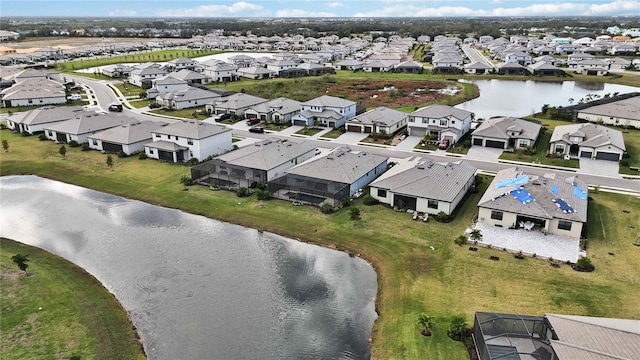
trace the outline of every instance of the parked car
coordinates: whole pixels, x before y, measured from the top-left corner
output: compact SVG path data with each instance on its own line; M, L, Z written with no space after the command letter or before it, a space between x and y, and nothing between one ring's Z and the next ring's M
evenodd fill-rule
M441 140L438 146L439 149L447 149L449 147L450 141L448 138L444 138L446 139Z
M255 126L250 128L249 127L249 132L256 133L264 133L264 128Z
M227 113L222 113L224 114L218 114L214 116L214 120L217 121L221 121L226 120L231 118L231 115Z
M83 99L81 98L83 97L79 94L70 94L72 95L68 96L68 100L75 101Z
M154 103L150 103L149 106L150 109L154 109L161 108L161 105L159 103L153 102Z
M111 104L108 108L109 111L120 112L124 111L123 110L123 106L120 104Z
M257 124L260 123L260 119L256 118L252 118L248 119L246 123L248 124L246 125L252 126Z

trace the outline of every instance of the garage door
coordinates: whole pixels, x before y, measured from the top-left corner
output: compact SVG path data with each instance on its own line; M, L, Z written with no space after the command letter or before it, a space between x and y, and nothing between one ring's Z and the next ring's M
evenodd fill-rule
M302 126L306 125L306 121L304 120L294 120L293 124L295 125Z
M591 158L592 156L592 152L588 151L581 151L580 153L580 157L583 158Z
M485 147L496 148L504 149L505 147L505 142L501 141L490 140L486 140L485 143Z
M414 136L424 136L426 133L426 129L420 128L409 128L409 135Z
M618 161L619 159L619 154L615 153L605 152L597 152L596 155L596 159L608 160L613 161Z
M477 145L482 146L483 140L482 138L474 138L473 141L473 145Z
M361 132L361 128L360 126L348 125L347 126L347 131L352 132L356 132L360 133Z

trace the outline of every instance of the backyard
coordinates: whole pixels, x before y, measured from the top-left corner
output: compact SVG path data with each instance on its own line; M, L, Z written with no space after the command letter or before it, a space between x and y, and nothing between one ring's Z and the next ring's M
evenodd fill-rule
M588 228L588 253L597 270L591 273L576 272L568 266L553 268L546 261L530 258L519 260L501 250L481 248L476 252L468 251L466 246L458 246L452 241L469 226L476 211L476 204L491 179L486 178L477 193L472 193L462 204L455 219L449 223L411 221L411 214L396 212L381 205L363 206L360 198L353 203L361 210L361 220L353 221L345 209L330 215L323 214L315 207L293 206L287 201L273 200L260 202L253 196L244 199L239 207L235 193L224 191L214 192L203 186L193 186L185 193L180 178L189 175L189 167L130 157L113 159L113 171L105 163L106 156L95 151L84 152L77 148L69 148L64 160L58 153L59 145L32 137L23 137L5 130L0 132L0 138L8 141L10 148L0 159L0 175L33 174L118 195L283 235L357 254L372 263L378 274L378 291L375 308L379 315L374 325L372 336L372 355L379 359L469 359L463 345L448 338L446 334L452 316L464 313L470 326L474 311L490 311L538 315L556 313L640 319L637 300L640 296L640 249L638 239L640 198L594 191L590 193ZM434 316L433 336L426 338L420 334L417 318L423 312ZM490 261L488 256L499 256L499 261Z

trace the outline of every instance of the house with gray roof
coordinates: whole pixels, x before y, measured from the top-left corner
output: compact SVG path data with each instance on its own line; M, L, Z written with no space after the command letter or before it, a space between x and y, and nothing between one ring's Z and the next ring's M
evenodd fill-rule
M298 65L298 69L305 71L306 75L313 76L318 76L326 74L334 74L336 70L332 67L326 66L315 63L310 62L306 62Z
M53 124L75 118L87 114L92 114L95 112L87 112L84 108L77 106L46 106L24 112L20 112L10 115L7 119L7 128L21 133L26 132L32 135L43 132L45 128Z
M206 105L207 112L211 114L229 114L244 117L245 111L256 105L268 102L268 99L266 99L244 93L237 93L230 96L224 97L212 102L212 103Z
M621 160L626 150L622 133L621 131L598 125L589 123L583 123L581 124L576 124L556 126L550 140L550 153L561 155L567 155L576 157L617 161Z
M277 74L275 71L265 68L258 66L253 66L249 67L239 67L237 71L238 76L256 80L259 79L267 79L275 77Z
M92 113L83 113L78 116L68 120L54 123L44 128L44 133L47 139L55 141L59 143L67 143L71 141L75 141L80 144L87 142L88 137L98 132L124 124L136 120L128 116L123 115Z
M165 108L178 110L181 109L205 106L222 97L214 92L189 86L186 89L168 92L159 94L156 98L156 102Z
M315 156L316 152L315 146L309 142L297 142L271 138L247 145L195 166L191 169L192 179L199 183L229 189L236 189L240 187L251 187L256 184L265 184L280 176L284 175L285 171Z
M500 63L496 64L496 69L498 73L498 74L505 75L524 75L528 73L528 69L518 63L511 63L503 62L505 63Z
M395 63L394 61L384 60L378 60L376 61L371 61L363 65L362 70L365 72L388 72L392 70L393 70Z
M465 134L470 130L471 124L474 114L471 112L446 105L431 105L419 109L409 114L408 125L408 129L409 135L416 136L423 136L429 134L435 135L439 141L445 139L449 139L450 143L455 143Z
M169 124L161 121L132 121L127 123L101 131L89 136L87 140L90 148L107 153L113 153L117 154L121 151L127 155L144 151L144 144L152 141L152 132Z
M346 59L348 60L343 60L338 62L334 64L334 68L337 70L350 70L354 71L362 69L364 65L364 62L359 60L353 59Z
M227 62L218 61L218 62L204 67L203 72L206 75L211 78L211 81L216 82L223 82L234 81L238 80L238 72L237 74L238 67L237 65L226 63Z
M152 131L152 142L145 143L144 148L145 153L149 158L171 162L186 162L193 158L201 160L209 157L223 154L233 149L232 142L231 129L220 125L206 123L195 120L183 121L168 125Z
M192 59L184 57L179 58L168 61L166 67L168 71L175 72L180 71L185 69L193 71L200 66L198 62Z
M564 75L564 71L554 65L548 63L542 62L531 64L526 67L533 75L540 76L559 76Z
M352 118L356 115L356 103L346 99L325 95L307 101L301 104L301 112L292 117L292 125L307 126L311 127L315 125L336 128L344 125L346 121Z
M144 83L145 85L150 86L153 80L167 75L169 72L158 64L152 63L146 63L138 65L132 70L131 70L128 78L128 82L134 85L142 87Z
M475 174L477 169L464 161L438 163L426 158L416 157L400 160L399 162L370 184L370 193L372 197L385 204L402 209L408 209L434 215L440 212L450 215L462 200L468 191L474 186Z
M497 117L485 120L472 132L472 145L503 149L515 149L533 147L542 127L540 123L518 118L510 117Z
M185 90L189 88L187 81L177 78L171 75L168 75L163 77L156 79L152 81L152 87L146 90L146 94L148 99L154 99L161 94L164 94L169 92L176 91Z
M183 69L176 72L170 73L170 75L176 78L184 81L190 84L205 84L210 82L211 78L206 75L207 74L186 69Z
M473 338L479 357L483 360L514 359L563 360L588 359L598 360L621 359L640 359L640 320L554 314L547 314L540 316L483 312L476 312L474 317Z
M303 203L318 206L323 203L327 203L333 206L339 206L342 200L352 196L359 190L365 187L387 169L387 157L364 152L353 152L349 148L339 147L326 154L312 158L285 171L285 175L275 179L269 183L269 190L273 197L288 200L297 200Z
M4 107L37 106L63 104L67 102L65 87L61 82L55 80L35 78L18 82L10 87L5 89L0 92L0 99Z
M515 227L523 223L531 223L534 231L541 231L548 234L553 234L576 239L580 238L587 219L587 205L588 191L587 184L576 176L566 177L556 173L548 173L541 176L526 173L517 167L512 167L498 172L478 203L478 222L492 226L498 226L506 228ZM510 249L516 251L520 249Z
M246 118L258 118L262 122L290 123L292 117L300 112L301 106L301 102L282 97L252 106L244 112Z
M423 65L421 63L414 61L410 60L412 61L407 61L399 63L394 66L394 71L398 73L422 73L423 69Z
M487 63L481 61L477 61L472 63L464 65L464 69L465 73L472 74L486 74L492 71L493 70L493 66L487 64Z
M359 115L349 120L345 124L346 130L351 132L368 133L385 133L389 135L393 134L407 125L408 114L400 111L381 106Z
M640 92L637 95L624 99L603 104L586 107L576 110L576 119L583 120L593 123L601 123L607 125L633 127L640 130Z

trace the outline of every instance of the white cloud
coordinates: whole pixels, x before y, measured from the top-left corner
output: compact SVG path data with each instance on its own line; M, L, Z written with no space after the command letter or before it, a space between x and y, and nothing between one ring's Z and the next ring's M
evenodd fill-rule
M354 14L355 17L436 17L459 16L534 16L557 15L597 16L602 15L632 15L640 13L640 1L634 0L617 0L609 3L591 4L570 2L558 3L542 3L521 7L502 7L491 9L473 9L468 7L456 6L424 7L416 4L398 3L393 0L385 0L385 2L393 2L394 4L378 9ZM498 3L502 0L493 0L494 3Z
M330 8L335 8L346 7L346 5L340 2L330 2L332 3L327 3L326 6Z
M159 16L166 17L216 17L239 16L261 16L265 15L265 10L263 6L242 1L227 5L203 5L192 8L180 9L171 8L167 9L160 9L155 13Z
M132 17L137 15L136 11L132 10L127 10L117 9L108 13L108 16L123 17Z
M280 10L276 11L276 17L291 17L295 18L297 17L301 18L310 17L336 17L336 14L332 13L322 12L309 11L297 9L286 9L284 10Z

